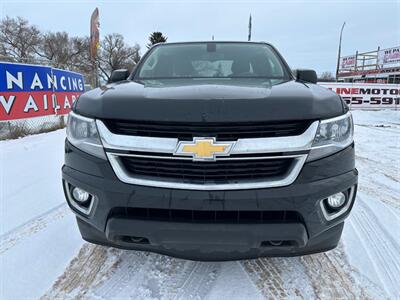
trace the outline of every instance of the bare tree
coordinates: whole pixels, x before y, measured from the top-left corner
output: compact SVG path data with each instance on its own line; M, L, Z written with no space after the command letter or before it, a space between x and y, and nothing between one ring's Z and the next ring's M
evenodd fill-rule
M99 63L100 75L104 80L108 81L113 70L122 68L126 68L130 70L135 66L137 62L140 58L139 53L140 48L138 44L133 47L131 47L126 44L122 35L116 33L112 33L105 36L101 43L99 53Z
M25 61L34 57L37 51L37 49L40 43L40 32L36 26L30 25L28 21L20 17L14 18L5 17L0 23L0 51L5 55L11 57L17 61Z
M0 56L5 57L7 55L7 51L6 47L4 43L1 43L0 46Z
M95 81L95 75L93 62L91 61L90 54L90 40L87 36L85 37L75 37L71 39L71 43L73 44L74 54L71 58L70 63L71 67L69 68L83 74L86 82L94 85Z
M93 65L90 59L90 41L89 37L85 36L87 37L75 37L71 39L71 42L73 46L73 49L74 53L71 57L71 59L70 63L74 69L86 72L92 71Z
M89 60L89 51L88 49L89 45L88 38L73 37L69 37L68 33L64 32L50 32L43 34L37 55L46 60L53 66L59 68L75 70L87 70L91 64Z
M38 48L37 54L41 57L51 62L54 67L65 68L68 64L71 58L72 51L73 51L69 36L66 32L50 32L43 34L40 45Z
M135 65L139 62L141 58L140 51L141 47L140 46L138 43L134 43L136 44L132 47L135 49L135 52L133 56L133 60L135 63Z
M331 82L335 81L335 76L331 73L333 72L325 71L327 72L322 72L318 79L319 81L324 82Z
M90 56L90 42L88 37L72 37L66 32L51 32L41 33L38 28L29 24L27 20L19 17L15 18L6 17L0 21L0 56L5 60L20 62L30 62L46 64L59 68L73 70L83 74L87 82L94 82L95 74L94 70L95 68ZM130 70L135 66L140 59L140 45L129 46L125 41L122 35L114 33L105 36L101 43L98 55L100 75L103 80L108 81L112 71L121 68L126 68Z

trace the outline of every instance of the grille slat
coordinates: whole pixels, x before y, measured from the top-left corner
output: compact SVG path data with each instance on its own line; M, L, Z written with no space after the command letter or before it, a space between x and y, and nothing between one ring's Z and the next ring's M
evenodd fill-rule
M153 137L176 138L183 140L191 140L195 137L215 137L218 141L236 140L240 138L254 138L271 137L292 136L302 134L308 127L312 121L291 121L275 123L257 123L253 122L239 123L190 123L156 122L141 122L133 121L109 120L103 120L110 131L116 134Z
M249 178L256 177L264 177L273 176L275 172L256 172L252 173L248 172L250 173L241 173L235 174L233 175L228 173L224 174L199 174L191 173L193 174L187 173L183 174L182 176L193 178L209 178L212 176L213 179L217 179L224 178L228 179L229 178L237 179L237 177L245 177ZM135 174L148 175L163 177L171 177L176 178L175 173L171 172L166 172L155 170L154 171L150 170L135 170Z
M188 160L176 160L172 161L168 159L155 159L148 157L120 156L119 158L123 166L131 175L151 177L157 180L164 179L169 179L186 182L187 181L197 181L201 183L218 183L228 181L236 181L252 179L265 179L279 177L285 175L288 171L293 162L293 158L287 158L244 160L227 160L211 162L195 162Z
M296 211L244 211L205 210L164 209L131 207L123 208L116 207L110 212L110 217L114 217L134 219L141 219L155 221L160 221L196 223L240 223L242 224L251 223L304 223L302 216Z
M255 164L247 161L239 164L227 163L203 162L196 162L186 161L182 164L176 162L176 160L171 161L163 160L162 162L163 166L178 168L184 171L187 170L193 170L194 167L198 170L206 170L210 172L214 170L219 171L226 169L230 171L250 169L248 170L254 170ZM127 159L124 163L134 166L150 168L153 167L159 167L159 160L145 160L141 161L140 159ZM266 163L261 162L257 163L257 168L262 168L277 169L282 167L282 165L286 163L286 160L271 159Z

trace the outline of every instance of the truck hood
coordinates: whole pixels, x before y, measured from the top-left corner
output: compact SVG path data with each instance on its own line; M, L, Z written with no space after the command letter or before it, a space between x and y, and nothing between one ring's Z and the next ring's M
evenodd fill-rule
M344 106L339 96L325 88L314 84L307 84L294 81L280 82L272 82L259 79L203 80L186 79L174 80L157 80L137 82L127 81L107 85L90 91L81 95L74 106L74 111L85 116L102 119L107 119L188 122L244 122L267 121L307 120L313 120L334 117L344 113Z

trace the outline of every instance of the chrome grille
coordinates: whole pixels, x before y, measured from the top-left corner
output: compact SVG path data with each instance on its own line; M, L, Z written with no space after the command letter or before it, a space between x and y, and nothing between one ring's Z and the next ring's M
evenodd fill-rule
M137 136L113 133L102 120L97 120L97 127L109 161L117 177L123 182L131 184L164 188L202 190L234 190L279 187L292 184L298 176L306 160L318 127L319 122L315 121L307 125L303 133L292 136L253 138L237 138L229 154L216 157L214 161L193 161L194 157L187 157L177 154L176 150L181 140L176 137L171 138L163 137Z

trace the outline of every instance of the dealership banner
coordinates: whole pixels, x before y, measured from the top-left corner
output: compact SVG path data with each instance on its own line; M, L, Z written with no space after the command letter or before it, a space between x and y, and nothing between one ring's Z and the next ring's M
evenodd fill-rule
M354 55L352 55L350 56L341 57L340 59L339 70L343 71L346 70L351 70L355 68L356 62L356 56Z
M43 66L0 62L0 121L7 120L12 120L51 115L60 115L67 114L70 110L74 101L84 92L84 80L81 74L69 71Z
M396 67L400 66L400 47L395 47L393 48L379 50L378 55L377 61L378 65L379 65L385 68L386 67Z
M356 83L350 83L322 82L318 84L335 92L340 95L352 109L400 109L400 85L396 84L378 84Z

